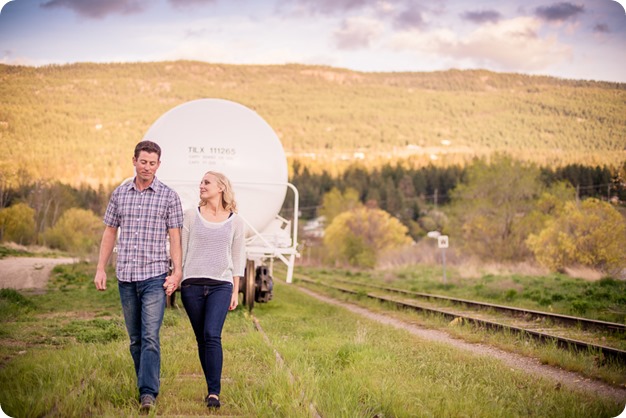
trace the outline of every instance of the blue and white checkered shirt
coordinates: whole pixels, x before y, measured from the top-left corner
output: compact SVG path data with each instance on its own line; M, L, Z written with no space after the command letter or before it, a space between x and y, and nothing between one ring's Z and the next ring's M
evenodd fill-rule
M119 281L128 282L142 281L168 272L169 264L168 260L167 241L168 229L181 228L183 223L183 214L180 199L176 192L155 178L150 186L141 192L137 189L134 181L120 185L112 193L104 218L104 222L107 226L120 228L120 232L117 247L117 255L116 273Z

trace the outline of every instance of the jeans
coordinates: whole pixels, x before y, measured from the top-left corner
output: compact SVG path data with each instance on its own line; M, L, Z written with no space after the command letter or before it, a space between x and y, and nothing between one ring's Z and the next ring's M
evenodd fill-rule
M160 382L160 345L159 334L163 319L166 302L166 297L163 285L165 281L166 273L144 281L132 282L118 282L118 286L126 325L130 340L130 351L134 364L140 396L148 394L156 398L159 392Z
M181 290L181 299L189 318L196 338L201 366L204 373L209 394L219 395L221 390L221 379L223 360L221 337L224 322L229 308L233 290L233 283L226 282L214 285L187 285L183 283Z

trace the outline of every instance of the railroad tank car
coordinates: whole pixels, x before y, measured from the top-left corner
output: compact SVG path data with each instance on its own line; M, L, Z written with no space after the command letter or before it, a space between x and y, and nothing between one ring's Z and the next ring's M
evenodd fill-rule
M239 213L246 223L246 273L239 285L245 305L251 310L255 302L268 302L272 297L274 260L278 259L287 265L286 283L291 283L295 259L299 255L297 250L298 212L298 191L288 180L287 162L284 150L278 136L266 121L254 111L238 103L222 99L198 99L176 106L157 119L145 134L143 139L157 142L162 149L161 164L157 174L159 180L171 187L180 195L184 210L197 206L199 199L199 183L205 173L210 170L224 173L232 182ZM293 198L293 215L287 219L279 214L287 197Z

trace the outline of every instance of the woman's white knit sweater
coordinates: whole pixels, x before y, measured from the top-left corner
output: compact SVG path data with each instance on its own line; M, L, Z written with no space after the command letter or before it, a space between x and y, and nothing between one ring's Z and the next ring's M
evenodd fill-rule
M183 280L190 278L209 278L233 283L233 276L243 277L246 262L245 249L245 227L243 219L236 214L221 222L210 222L204 219L197 207L185 211L182 233L183 267Z

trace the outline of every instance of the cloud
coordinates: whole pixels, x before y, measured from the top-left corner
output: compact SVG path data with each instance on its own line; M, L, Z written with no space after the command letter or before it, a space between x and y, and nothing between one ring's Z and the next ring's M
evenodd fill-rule
M423 28L425 25L425 21L423 15L423 11L421 7L416 4L409 3L405 9L405 10L397 14L394 19L394 26L398 29L406 29Z
M302 12L306 12L310 14L315 14L319 13L324 14L334 14L338 12L343 12L351 10L354 10L368 6L370 2L369 0L282 0L283 4L293 4L297 10Z
M562 2L545 7L539 7L535 9L535 14L536 16L548 21L564 21L574 17L579 14L584 13L584 6L575 5L571 3L566 2Z
M469 11L462 14L461 17L472 22L480 24L489 22L493 23L497 23L502 17L500 13L496 11L492 10L484 10L482 11Z
M343 50L349 50L353 49L366 48L370 46L372 40L380 34L383 30L382 24L375 20L366 18L349 18L344 21L341 28L333 33L333 37L337 48Z
M598 33L610 33L611 31L608 25L604 23L599 23L595 25L593 29L593 32Z
M104 1L98 0L51 0L42 4L41 7L46 8L64 7L69 9L84 17L99 19L112 14L122 14L124 15L138 13L143 11L147 4L147 0L108 0Z
M173 6L177 8L192 7L192 6L209 4L212 3L216 3L217 0L167 0L168 3Z
M437 56L446 56L473 66L487 67L498 70L522 72L542 70L571 58L571 48L563 45L553 38L542 39L538 34L541 28L540 20L530 17L520 17L514 19L504 20L497 23L484 25L469 34L462 37L452 31L443 29L421 34L414 31L405 32L394 39L393 46L397 49L411 49L416 52L425 52Z

